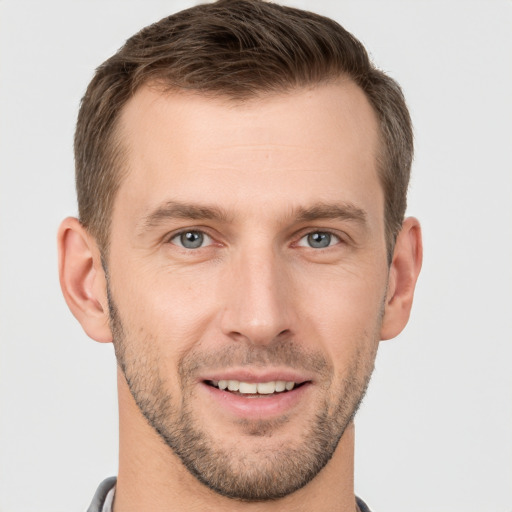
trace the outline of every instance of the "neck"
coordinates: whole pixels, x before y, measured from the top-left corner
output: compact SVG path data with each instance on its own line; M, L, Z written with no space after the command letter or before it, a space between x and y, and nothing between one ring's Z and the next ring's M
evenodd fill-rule
M356 509L353 485L354 457L354 427L351 423L345 431L332 458L314 479L301 489L279 500L260 502L244 502L224 497L209 489L195 478L184 466L181 461L147 422L140 412L131 395L123 377L119 374L118 381L119 390L120 432L119 471L114 504L114 512L157 512L201 510L229 512L290 511L296 512L316 510L338 512L352 512Z

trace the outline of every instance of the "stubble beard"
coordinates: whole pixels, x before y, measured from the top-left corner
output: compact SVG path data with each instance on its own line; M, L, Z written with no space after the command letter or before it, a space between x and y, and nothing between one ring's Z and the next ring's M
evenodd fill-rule
M189 472L210 489L229 498L248 502L275 500L286 496L302 488L317 476L332 457L344 432L354 417L363 399L373 370L377 344L375 341L366 353L359 351L345 378L333 393L332 369L321 355L301 352L291 341L260 348L239 345L234 349L203 355L191 353L183 356L179 363L182 398L180 403L171 396L160 373L159 356L153 351L156 345L147 340L137 346L144 347L144 353L133 353L117 308L108 289L110 324L113 335L116 357L135 402L146 419L167 445L180 459ZM202 366L212 364L213 357L221 366L249 361L252 365L287 364L292 363L292 367L313 370L327 383L324 402L317 407L317 412L308 422L299 441L283 443L276 449L275 443L270 443L267 449L261 438L271 438L289 419L252 421L239 425L244 431L244 435L255 439L254 449L244 451L241 443L221 447L209 431L198 426L192 405L192 376Z

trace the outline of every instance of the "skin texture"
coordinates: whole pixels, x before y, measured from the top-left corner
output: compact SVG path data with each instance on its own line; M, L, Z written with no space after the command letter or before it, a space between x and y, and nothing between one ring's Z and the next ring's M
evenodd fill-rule
M65 219L59 233L61 284L68 304L88 334L100 342L114 341L119 366L120 464L114 511L166 510L171 503L174 510L353 510L353 417L370 378L379 340L396 336L406 324L421 263L421 239L418 221L407 219L398 238L391 267L387 263L384 224L384 200L375 165L379 141L375 116L363 93L349 81L236 103L187 93L164 93L146 86L131 99L121 116L120 135L127 150L127 172L115 200L106 276L95 242L75 219ZM249 381L290 380L305 383L285 400L273 398L246 398L231 407L224 398L228 393L213 389L205 381L224 378ZM183 247L183 230L204 236L198 248ZM324 236L327 247L312 247L312 234Z

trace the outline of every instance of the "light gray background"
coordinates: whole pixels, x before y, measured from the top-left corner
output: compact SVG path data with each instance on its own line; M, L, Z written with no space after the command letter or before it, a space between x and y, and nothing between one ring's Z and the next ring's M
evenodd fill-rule
M507 0L467 1L360 1L299 0L288 3L333 16L365 43L375 61L403 85L414 120L417 150L408 211L423 220L425 260L410 324L399 338L382 344L369 394L357 419L356 490L376 512L512 512L512 504L512 50L512 2ZM117 418L113 348L90 341L68 311L60 293L57 276L55 235L60 219L76 212L73 178L72 138L78 103L95 68L138 29L192 2L148 1L0 1L0 503L0 512L84 511L100 479L117 472Z

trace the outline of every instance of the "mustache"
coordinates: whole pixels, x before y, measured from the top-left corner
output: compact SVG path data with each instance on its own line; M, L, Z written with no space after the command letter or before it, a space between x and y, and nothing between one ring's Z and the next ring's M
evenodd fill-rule
M206 369L225 369L231 367L240 367L263 368L282 366L296 370L312 372L319 376L330 377L334 369L321 352L306 349L292 340L279 340L266 345L255 345L248 341L237 341L230 345L225 345L218 348L209 350L199 347L184 355L181 359L179 365L179 373L182 378L189 378L201 373Z

